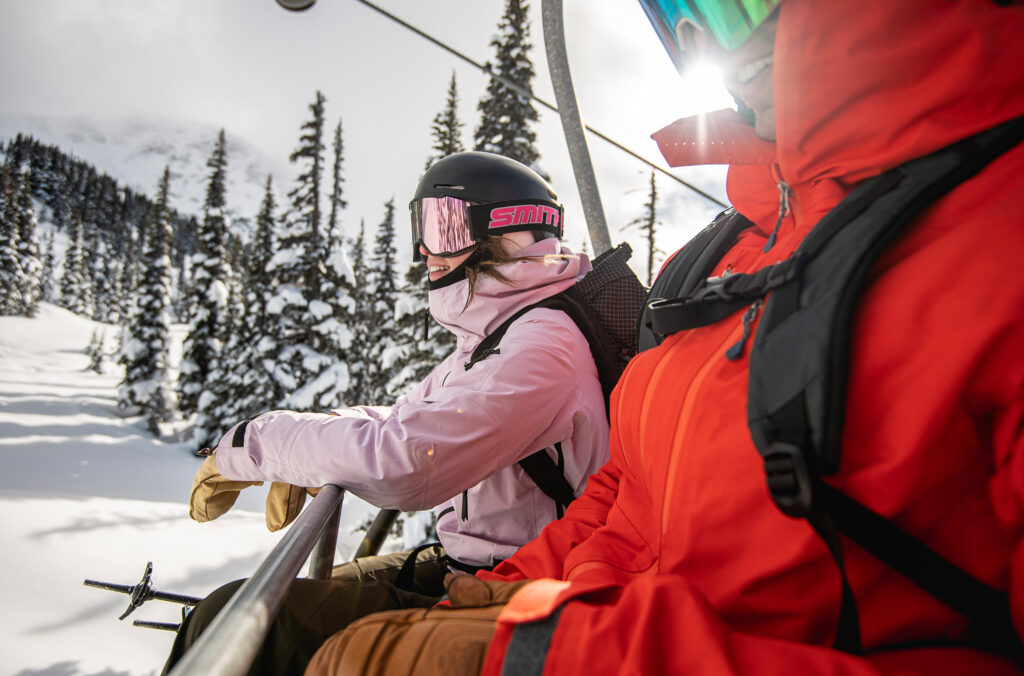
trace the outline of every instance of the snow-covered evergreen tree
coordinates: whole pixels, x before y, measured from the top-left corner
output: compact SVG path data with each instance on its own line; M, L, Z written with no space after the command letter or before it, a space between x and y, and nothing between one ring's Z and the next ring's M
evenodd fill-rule
M325 239L329 240L337 237L339 241L343 240L343 236L340 231L340 223L341 211L347 207L347 203L343 198L343 186L342 168L344 161L344 148L342 134L342 124L340 119L335 129L332 147L333 151L333 161L329 217L325 235Z
M95 223L83 223L82 272L90 288L89 295L92 300L87 317L103 321L108 311L106 303L110 300L106 288L106 266L104 258L104 240L101 226Z
M41 300L48 302L55 302L57 294L55 248L55 233L51 230L44 238L45 245L44 245L43 268L40 276L41 282Z
M355 297L355 277L345 249L345 240L340 221L340 213L347 205L343 197L341 168L344 160L340 120L335 130L333 147L334 151L329 223L322 241L323 245L320 300L311 302L310 309L315 321L312 327L315 349L329 359L306 388L311 396L311 407L316 410L327 410L344 406L350 383L350 376L347 363L353 344L356 303Z
M344 398L348 405L364 404L369 402L368 380L369 376L369 363L367 350L373 321L369 309L370 305L368 283L368 260L366 242L365 221L361 218L358 236L352 241L351 252L351 263L354 279L353 344L359 348L350 353L347 363L349 374L349 387Z
M283 392L278 390L273 375L273 355L277 353L278 339L272 330L266 305L273 294L276 283L269 266L276 247L274 234L276 205L271 177L268 176L264 198L256 222L257 226L246 270L247 288L245 329L253 332L246 343L252 348L242 360L247 366L243 380L246 403L242 407L243 417L268 409L282 399Z
M535 145L536 135L531 126L539 117L529 97L514 90L492 77L489 82L487 92L477 105L482 118L475 132L475 149L497 153L521 162L529 166L538 159L539 153ZM528 53L532 45L529 41L528 5L522 0L507 0L505 12L498 26L498 33L491 43L496 49L495 60L490 64L492 73L515 83L527 91L531 91L534 69Z
M422 262L414 262L406 271L403 284L398 290L396 298L394 336L397 357L395 369L387 385L387 390L394 398L407 391L426 376L439 361L428 336L433 323L435 330L439 328L430 316L427 292L426 265Z
M103 236L97 243L97 247L88 258L92 263L89 268L94 271L93 284L93 293L95 306L93 318L100 322L114 323L118 322L120 300L117 287L118 264L114 258L113 247L108 238Z
M225 282L225 300L221 310L218 332L223 338L218 354L198 399L196 415L192 430L191 442L198 450L212 445L236 422L246 416L236 416L237 402L233 400L240 384L237 380L237 371L232 367L240 358L243 347L234 337L240 331L245 312L242 282L237 275L232 274Z
M0 315L12 316L20 314L22 306L22 287L24 274L20 264L18 239L19 235L18 220L16 214L16 190L10 162L6 162L0 171Z
M85 225L76 213L74 220L69 244L65 252L63 271L60 284L60 299L61 305L76 314L83 316L91 316L93 309L92 283L85 259Z
M142 272L137 294L136 305L122 342L121 360L125 367L125 377L119 388L119 407L138 407L152 433L159 434L158 423L169 420L173 409L172 392L168 367L171 268L170 247L172 236L169 205L170 169L166 167L158 186L156 201L149 215L144 241Z
M37 222L28 173L22 173L19 186L13 198L15 206L14 213L17 220L18 238L18 257L22 273L21 303L20 314L29 317L34 316L42 294L41 275L43 266L40 254L40 247L37 232Z
M214 420L219 421L221 433L235 422L272 409L284 394L275 391L272 357L276 352L277 341L269 329L266 305L273 292L273 279L267 267L274 251L274 227L276 207L271 177L268 176L265 193L256 221L256 228L242 276L235 276L230 293L233 329L225 344L224 353L227 357L222 371L227 390L211 412Z
M225 260L226 252L227 222L225 214L226 194L227 157L225 132L221 128L206 166L210 169L205 198L203 218L196 234L196 249L193 255L188 290L194 296L189 304L192 309L189 330L184 342L177 391L180 412L187 417L200 412L200 418L195 421L193 440L197 445L206 445L213 433L206 423L207 419L201 401L211 404L210 397L202 397L203 393L211 384L220 356L227 308L229 271Z
M368 370L366 384L367 405L388 405L393 399L387 386L399 364L401 353L396 348L395 310L397 301L395 229L394 218L394 198L385 203L385 215L377 230L374 249L368 272L368 285L369 339L367 344L368 358Z
M429 169L434 162L456 152L461 152L465 149L462 140L462 129L463 125L458 116L458 96L456 76L453 70L447 94L445 106L434 118L431 128L432 138L432 153L428 158L425 165L425 169Z
M125 237L120 243L122 254L117 259L115 293L117 300L117 312L119 319L118 323L125 324L130 320L134 311L136 294L141 274L142 258L142 244L143 234L133 227L125 233Z
M350 263L340 240L335 240L329 250L325 251L323 282L323 300L310 302L310 316L315 323L311 327L317 353L325 357L319 370L313 379L297 392L291 396L291 400L308 404L309 408L322 411L341 407L346 404L346 394L351 384L347 358L353 346L353 332L351 326L356 306L353 292L355 281Z
M103 373L103 367L106 355L104 350L105 334L98 329L93 331L90 342L86 349L86 354L89 358L89 362L88 369L96 373Z
M315 102L309 106L313 117L302 125L299 146L290 156L291 161L304 163L305 167L296 180L296 185L289 194L291 205L283 220L277 251L269 265L278 283L267 308L274 324L272 331L279 338L279 350L273 357L277 384L286 395L285 404L299 410L307 410L313 407L314 381L322 370L330 366L331 358L317 350L317 339L312 328L325 318L321 301L321 255L323 250L320 200L323 168L323 153L324 97L318 90Z

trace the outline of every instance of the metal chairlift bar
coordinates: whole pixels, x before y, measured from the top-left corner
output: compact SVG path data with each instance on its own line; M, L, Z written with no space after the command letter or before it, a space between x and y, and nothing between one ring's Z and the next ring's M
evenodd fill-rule
M243 584L199 639L170 672L170 676L201 674L205 676L240 676L247 673L296 575L314 547L326 525L339 510L343 495L343 490L333 484L322 488L312 502L301 514L249 580Z
M558 0L542 0L542 20L547 59L562 126L590 236L595 255L599 255L611 248L610 236L580 115L569 69L564 35L562 1Z
M377 554L387 536L400 513L398 510L382 508L378 512L374 520L368 529L353 558L356 559Z
M307 577L311 579L331 579L334 563L334 558L339 532L341 509L341 504L330 516L324 527L312 553L308 570Z

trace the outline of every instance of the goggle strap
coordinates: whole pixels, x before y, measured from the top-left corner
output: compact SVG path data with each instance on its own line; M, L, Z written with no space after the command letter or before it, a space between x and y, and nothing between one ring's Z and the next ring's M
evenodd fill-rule
M563 233L563 208L558 203L542 200L517 200L480 205L473 205L469 207L471 225L474 239L479 242L489 236L498 236L506 233L538 230L550 232L560 239Z

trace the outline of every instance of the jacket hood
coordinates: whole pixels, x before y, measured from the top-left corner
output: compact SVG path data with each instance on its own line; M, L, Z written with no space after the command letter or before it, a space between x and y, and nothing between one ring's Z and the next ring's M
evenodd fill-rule
M858 182L1024 113L1024 87L1017 64L1024 60L1024 13L1019 5L1000 7L990 0L939 1L935 0L830 0L785 0L781 5L774 54L776 143L761 141L735 111L721 111L679 121L653 135L671 166L707 163L731 163L728 185L730 199L742 213L758 222L778 214L777 181L785 180L812 211L830 208Z
M464 279L454 284L429 291L429 302L431 314L437 321L455 334L460 348L466 340L477 342L490 333L509 317L521 308L549 297L573 285L591 269L591 263L586 255L572 251L553 238L538 241L525 249L516 261L497 267L509 282L503 282L491 277L478 277L472 300L466 305L469 289L468 280Z

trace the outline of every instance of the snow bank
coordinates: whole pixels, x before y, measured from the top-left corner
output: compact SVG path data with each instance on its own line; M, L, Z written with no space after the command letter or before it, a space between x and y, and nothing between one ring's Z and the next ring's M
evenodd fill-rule
M0 590L4 611L0 616L0 676L128 676L159 673L173 638L172 633L132 627L132 620L179 622L181 606L151 601L120 623L116 618L129 606L127 596L83 586L85 578L134 586L139 581L147 561L154 563L153 584L159 590L202 597L223 583L251 574L282 535L266 532L262 511L265 489L244 490L234 510L214 522L199 525L187 518L187 498L199 459L190 454L190 445L176 441L181 425L168 425L169 439L157 440L146 432L144 422L117 409L115 388L123 370L108 362L103 375L89 371L85 351L96 328L114 336L116 328L87 320L45 303L35 319L0 317L0 519ZM353 496L346 495L337 560L349 559L360 538L351 530L375 510ZM386 550L398 549L400 542L390 542Z

